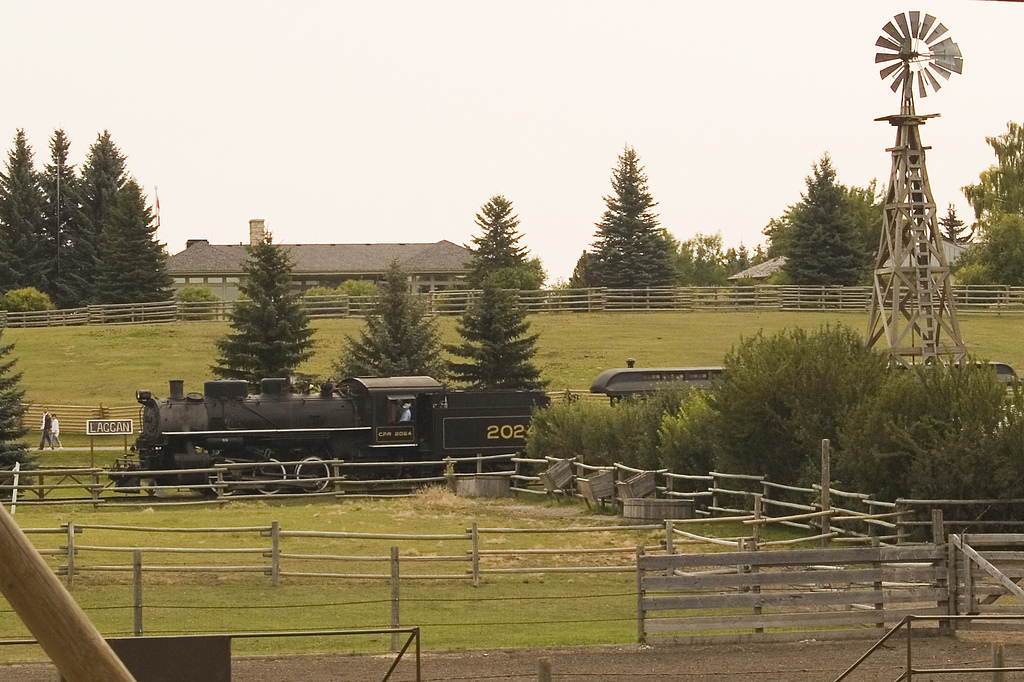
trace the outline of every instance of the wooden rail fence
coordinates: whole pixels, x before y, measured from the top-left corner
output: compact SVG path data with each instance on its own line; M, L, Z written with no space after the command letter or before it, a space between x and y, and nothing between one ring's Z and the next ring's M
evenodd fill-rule
M583 289L555 289L518 292L520 303L529 313L671 311L782 310L836 310L867 311L872 288L780 285L756 285L728 287L666 287L634 290L597 288ZM83 308L25 312L0 312L0 327L34 327L154 323L181 321L227 321L234 305L233 301L199 302L162 302L88 306ZM1024 313L1024 287L1000 286L955 286L954 292L958 313ZM304 296L302 304L311 318L342 318L366 316L372 310L376 296ZM458 289L418 294L433 315L462 314L473 299L480 294L477 290Z

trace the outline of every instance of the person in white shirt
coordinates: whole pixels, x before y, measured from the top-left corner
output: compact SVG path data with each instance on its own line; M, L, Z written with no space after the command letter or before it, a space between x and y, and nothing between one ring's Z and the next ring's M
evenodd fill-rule
M59 438L59 422L56 414L52 414L51 417L50 442L50 449L53 450L55 443L59 450L63 448Z

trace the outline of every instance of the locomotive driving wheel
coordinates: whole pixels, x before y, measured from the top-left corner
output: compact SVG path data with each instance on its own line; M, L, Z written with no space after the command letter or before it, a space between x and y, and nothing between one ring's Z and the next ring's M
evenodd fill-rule
M315 456L303 458L295 467L295 477L303 492L317 493L324 492L329 486L331 482L331 473L330 468L326 462L320 458Z
M278 460L271 458L265 463L254 468L252 474L252 480L256 482L255 488L260 493L266 495L271 495L276 494L281 491L287 474L285 466Z

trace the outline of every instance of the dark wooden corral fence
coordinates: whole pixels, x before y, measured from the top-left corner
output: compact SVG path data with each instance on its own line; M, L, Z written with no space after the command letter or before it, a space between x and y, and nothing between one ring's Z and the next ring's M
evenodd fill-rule
M668 637L678 641L736 641L752 638L768 640L861 636L876 637L882 633L863 630L865 625L880 628L897 623L908 615L937 615L950 613L946 545L912 545L908 546L782 551L745 551L654 556L639 555L637 562L638 600L638 636L643 640Z
M584 289L556 289L519 292L519 301L529 313L551 312L645 311L792 310L836 310L867 311L871 294L871 287L844 287L757 285L730 287L665 287L633 290L596 288ZM180 321L226 321L235 303L230 301L202 302L163 302L89 306L81 308L20 313L0 311L0 327L32 327L153 323ZM957 309L961 313L1024 313L1024 287L996 286L954 286ZM303 297L302 304L312 318L336 318L363 317L371 311L376 296L338 296ZM479 291L459 289L419 294L433 315L462 314Z

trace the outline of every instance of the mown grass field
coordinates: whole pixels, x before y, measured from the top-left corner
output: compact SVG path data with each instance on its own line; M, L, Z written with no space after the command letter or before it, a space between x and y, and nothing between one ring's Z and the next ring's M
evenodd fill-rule
M3 330L3 343L15 343L14 353L28 401L48 404L131 405L137 388L148 388L158 395L166 395L168 379L185 379L187 390L201 390L202 383L212 377L209 367L216 362L215 341L229 331L228 323L186 322L172 324ZM866 329L867 314L815 312L655 312L645 313L544 314L531 316L532 330L539 335L537 362L551 390L588 389L596 375L608 368L625 366L626 357L636 358L638 366L692 366L720 364L725 354L745 337L795 327L815 329L825 324L841 323L859 331ZM980 359L1005 361L1020 371L1024 368L1024 316L964 315L960 323L970 352ZM315 321L315 355L299 371L320 378L328 377L344 343L344 336L357 334L363 323L358 319ZM440 317L439 324L444 342L456 342L455 317Z
M635 641L635 578L629 573L560 574L490 575L479 589L457 580L403 582L402 623L424 626L424 646L429 649L616 643ZM164 325L3 330L3 343L12 343L27 400L52 405L130 405L139 387L165 396L169 378L185 379L187 390L200 390L216 357L214 342L228 331L227 323L180 323ZM260 503L234 502L222 508L172 508L160 506L93 510L88 507L19 507L16 518L23 527L52 528L62 523L174 527L251 526L278 521L286 529L408 533L459 533L474 522L484 527L552 527L615 523L617 519L562 502L429 500L418 497L398 500L353 499L309 505L277 497ZM552 389L587 389L596 374L636 357L639 366L716 365L744 337L798 326L808 329L839 323L861 330L867 325L864 314L753 312L703 313L537 315L530 319L540 338L537 360ZM390 621L386 580L288 579L275 589L261 573L230 576L197 573L179 575L145 574L146 632L157 633L383 627ZM74 595L105 634L129 634L132 622L130 573L87 573L77 579ZM1024 370L1024 316L969 316L961 319L965 339L976 358L1001 360ZM638 532L627 535L514 535L486 537L493 548L526 549L656 544L661 538ZM316 355L300 371L326 378L347 334L358 333L359 320L316 321ZM240 640L235 647L237 653L386 648L386 637L368 641ZM187 534L143 538L122 531L92 531L89 544L204 546L209 537ZM25 636L25 630L6 604L0 604L0 638ZM88 452L44 453L40 465L82 463ZM40 651L0 646L0 661L40 657ZM402 551L425 555L450 551L429 542L405 545ZM365 541L361 549L386 557L391 541ZM733 536L748 532L737 524L736 528L710 527L694 531ZM454 317L439 320L445 342L455 342ZM60 545L60 535L33 535L41 548ZM85 445L84 437L61 433L66 446ZM355 553L355 548L337 546L330 553ZM384 574L387 563L374 563L372 570ZM420 572L422 565L403 565L403 571ZM155 561L172 563L165 555Z
M268 565L262 555L191 555L160 553L153 547L214 547L269 548L269 540L250 530L223 534L149 533L97 529L99 525L157 528L232 528L267 526L278 520L282 529L429 535L462 533L475 522L481 528L561 529L621 524L620 517L586 510L580 503L542 500L470 500L434 489L409 498L384 500L356 499L311 504L278 497L259 502L234 502L223 508L177 508L155 505L127 509L19 506L15 519L25 528L53 528L70 521L85 529L75 542L82 548L75 561L79 567L102 565L131 566L130 553L89 550L87 546L144 547L143 566ZM466 575L470 564L421 560L426 557L465 555L469 541L431 540L283 538L281 552L376 557L376 561L327 562L297 559L282 560L282 571L368 573L382 576L374 580L282 576L279 588L265 574L145 573L143 578L144 628L148 634L313 630L388 627L390 620L389 564L385 561L392 545L399 546L402 575ZM424 648L443 649L618 643L634 642L636 629L635 574L628 572L485 574L480 588L465 580L402 580L401 599L402 624L422 626ZM73 594L103 633L130 636L133 622L131 572L85 572L76 576ZM513 550L658 547L664 532L609 530L589 533L549 532L534 534L481 533L480 549ZM345 639L292 639L238 640L234 653L296 653L310 651L386 650L388 636ZM525 555L489 557L482 561L482 568L630 566L633 551L612 554L551 556ZM0 640L29 636L8 605L0 602ZM738 524L699 524L689 530L733 536L749 534L750 529ZM32 647L0 647L0 661L38 658L42 653ZM31 535L39 548L55 548L67 542L62 535ZM768 530L766 540L793 536L790 530ZM67 559L50 555L48 562L55 568ZM703 551L722 549L704 545Z

